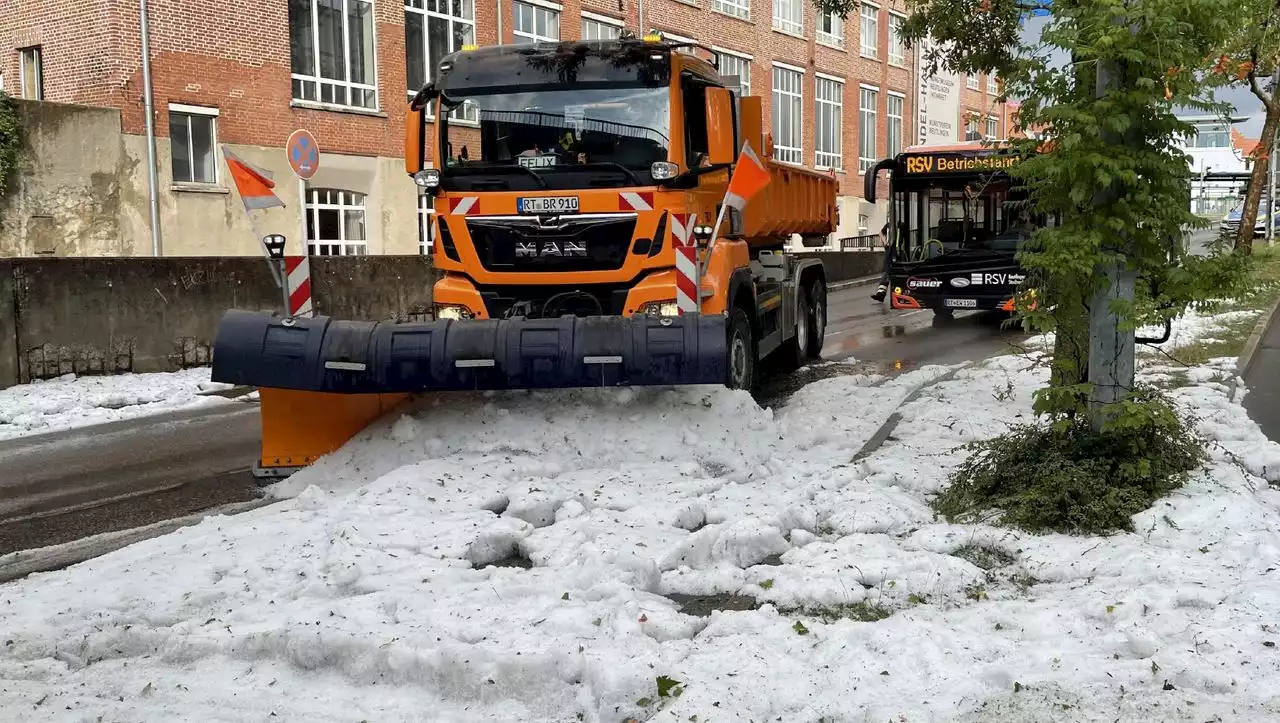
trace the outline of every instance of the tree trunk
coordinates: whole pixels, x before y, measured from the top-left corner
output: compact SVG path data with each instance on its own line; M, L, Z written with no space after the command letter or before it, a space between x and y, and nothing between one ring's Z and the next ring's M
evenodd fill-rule
M1268 173L1275 135L1280 122L1280 103L1273 103L1267 108L1264 124L1255 153L1255 159L1234 245L1235 252L1247 255L1251 253L1254 230L1263 189L1267 187ZM1276 213L1274 199L1270 199L1269 215ZM1266 223L1275 223L1269 217Z
M1053 355L1050 367L1050 386L1038 393L1035 409L1036 414L1074 414L1086 408L1088 395L1079 385L1087 381L1089 358L1089 319L1085 289L1089 288L1084 279L1076 278L1072 275L1066 275L1053 281L1056 306L1053 312L1055 337Z

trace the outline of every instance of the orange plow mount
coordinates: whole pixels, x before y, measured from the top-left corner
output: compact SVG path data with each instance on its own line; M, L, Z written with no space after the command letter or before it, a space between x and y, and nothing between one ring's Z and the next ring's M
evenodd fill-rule
M409 394L346 394L307 392L262 387L259 391L262 447L260 457L253 467L254 477L275 478L285 477L309 465L322 456L335 451L373 422L409 399Z

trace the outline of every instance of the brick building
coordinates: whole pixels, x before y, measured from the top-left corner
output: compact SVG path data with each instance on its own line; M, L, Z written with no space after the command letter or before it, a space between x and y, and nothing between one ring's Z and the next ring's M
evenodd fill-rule
M895 31L904 16L902 0L867 2L848 19L821 15L809 0L644 0L643 5L627 0L227 0L215 4L176 0L152 3L148 17L163 254L256 254L258 234L277 231L290 237L290 253L300 252L304 232L311 253L420 253L429 212L400 162L406 101L439 58L464 44L614 37L624 28L661 30L668 38L694 40L714 49L725 75L740 75L745 92L762 96L778 159L835 172L842 181L840 237L875 232L884 211L861 201L861 169L915 141L915 55L899 42ZM146 141L139 3L119 0L26 0L0 18L0 83L15 96L118 110L122 168L116 183L121 217L117 237L80 249L81 254L140 255L150 254ZM230 184L220 148L224 144L273 173L286 209L269 209L252 229ZM301 192L282 151L287 138L297 127L311 130L322 148L320 172L306 184L305 214L298 211ZM1003 135L1008 129L1007 109L991 102L995 88L980 77L962 93L962 113L976 111L983 135Z

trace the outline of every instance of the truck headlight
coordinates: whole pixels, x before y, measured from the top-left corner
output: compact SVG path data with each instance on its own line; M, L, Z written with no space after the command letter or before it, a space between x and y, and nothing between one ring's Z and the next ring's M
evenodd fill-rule
M663 317L678 316L679 312L678 306L674 300L663 300L665 301L649 302L642 307L641 312L649 316Z
M473 314L467 307L459 305L442 304L435 307L435 316L437 320L463 320L473 318Z
M439 169L423 169L414 174L413 179L416 185L420 187L430 189L438 187L440 182L440 173Z

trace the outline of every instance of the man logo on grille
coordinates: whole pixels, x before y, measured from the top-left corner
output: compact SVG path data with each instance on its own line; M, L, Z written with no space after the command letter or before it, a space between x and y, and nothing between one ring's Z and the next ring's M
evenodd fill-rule
M575 257L584 257L588 255L584 244L574 241L565 241L559 242L551 241L517 242L515 250L517 258Z

